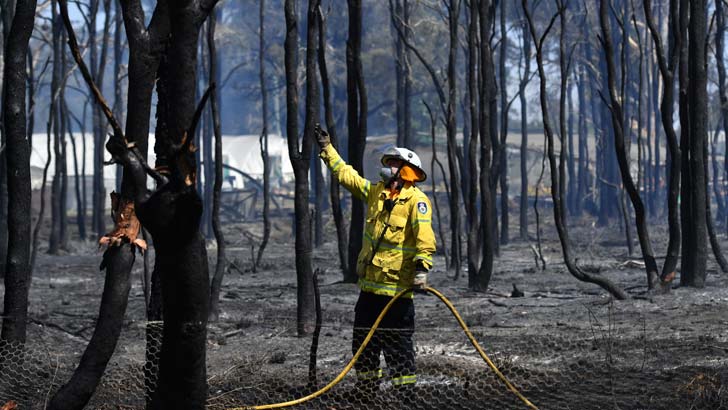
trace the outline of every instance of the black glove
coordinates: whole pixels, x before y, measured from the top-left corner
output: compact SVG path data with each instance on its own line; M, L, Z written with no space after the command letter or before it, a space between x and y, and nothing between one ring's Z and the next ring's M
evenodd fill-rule
M314 133L315 137L320 149L323 149L330 144L330 137L328 133L320 127L320 124L316 123L314 129Z

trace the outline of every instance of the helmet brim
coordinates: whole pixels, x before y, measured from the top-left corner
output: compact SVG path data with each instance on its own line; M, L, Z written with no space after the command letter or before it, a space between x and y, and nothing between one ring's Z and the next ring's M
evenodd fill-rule
M383 166L387 166L387 161L391 159L395 159L403 162L417 171L420 178L414 182L424 182L427 178L427 174L422 168L415 165L411 163L406 160L398 153L396 154L384 154L381 158L381 163Z

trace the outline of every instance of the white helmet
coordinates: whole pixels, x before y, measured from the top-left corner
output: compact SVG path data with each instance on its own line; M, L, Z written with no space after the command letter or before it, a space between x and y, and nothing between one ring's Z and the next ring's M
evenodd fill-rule
M426 180L427 176L425 172L422 168L422 163L418 155L414 151L401 147L390 147L383 155L381 159L382 165L387 166L386 162L390 159L399 159L412 166L418 170L420 174L420 178L415 182L422 182Z

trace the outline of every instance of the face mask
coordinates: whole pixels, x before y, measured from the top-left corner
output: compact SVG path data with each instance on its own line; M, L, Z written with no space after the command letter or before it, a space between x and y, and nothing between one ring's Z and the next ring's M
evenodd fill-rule
M383 182L387 183L393 178L395 174L392 172L392 168L387 166L383 166L380 171L380 176Z

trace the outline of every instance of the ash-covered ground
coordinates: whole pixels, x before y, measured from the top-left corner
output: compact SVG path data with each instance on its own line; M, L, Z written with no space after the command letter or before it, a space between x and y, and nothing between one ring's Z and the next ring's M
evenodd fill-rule
M592 273L607 277L629 292L631 300L617 302L597 286L576 281L565 269L557 236L547 220L543 228L546 271L538 269L532 248L536 242L515 240L501 247L488 293L475 293L467 288L468 272L446 271L444 256L439 255L429 283L451 300L482 347L518 391L540 409L728 409L728 275L721 273L711 256L708 261L709 273L705 289L673 287L668 293L648 293L637 244L635 254L629 257L622 232L597 226L587 219L571 222L571 236L579 266ZM228 257L234 265L228 269L223 286L220 321L209 325L208 340L209 409L222 409L280 402L299 398L315 390L308 377L312 337L296 335L296 280L293 243L289 220L277 220L262 266L252 272L251 251L261 230L260 223L227 224ZM20 352L7 345L0 350L4 375L0 383L0 404L15 399L22 409L41 408L58 386L67 381L92 335L105 276L97 269L102 256L93 242L75 242L64 256L48 256L41 250L33 279L28 347ZM339 409L372 408L475 409L528 408L492 371L473 348L450 311L433 295L416 295L417 324L416 341L419 382L413 392L404 395L385 381L373 397L353 394L354 371L327 392L294 408ZM327 226L329 241L314 251L314 268L318 268L323 323L318 344L315 387L323 387L337 376L351 359L352 312L358 292L356 285L343 283L331 226ZM147 324L141 281L143 265L140 256L134 270L134 280L122 336L101 384L88 409L143 409L145 402L145 333ZM651 225L655 253L664 256L667 234L665 226ZM208 249L212 272L215 262L214 240ZM511 298L514 284L525 295ZM721 234L720 243L728 250L726 238Z

